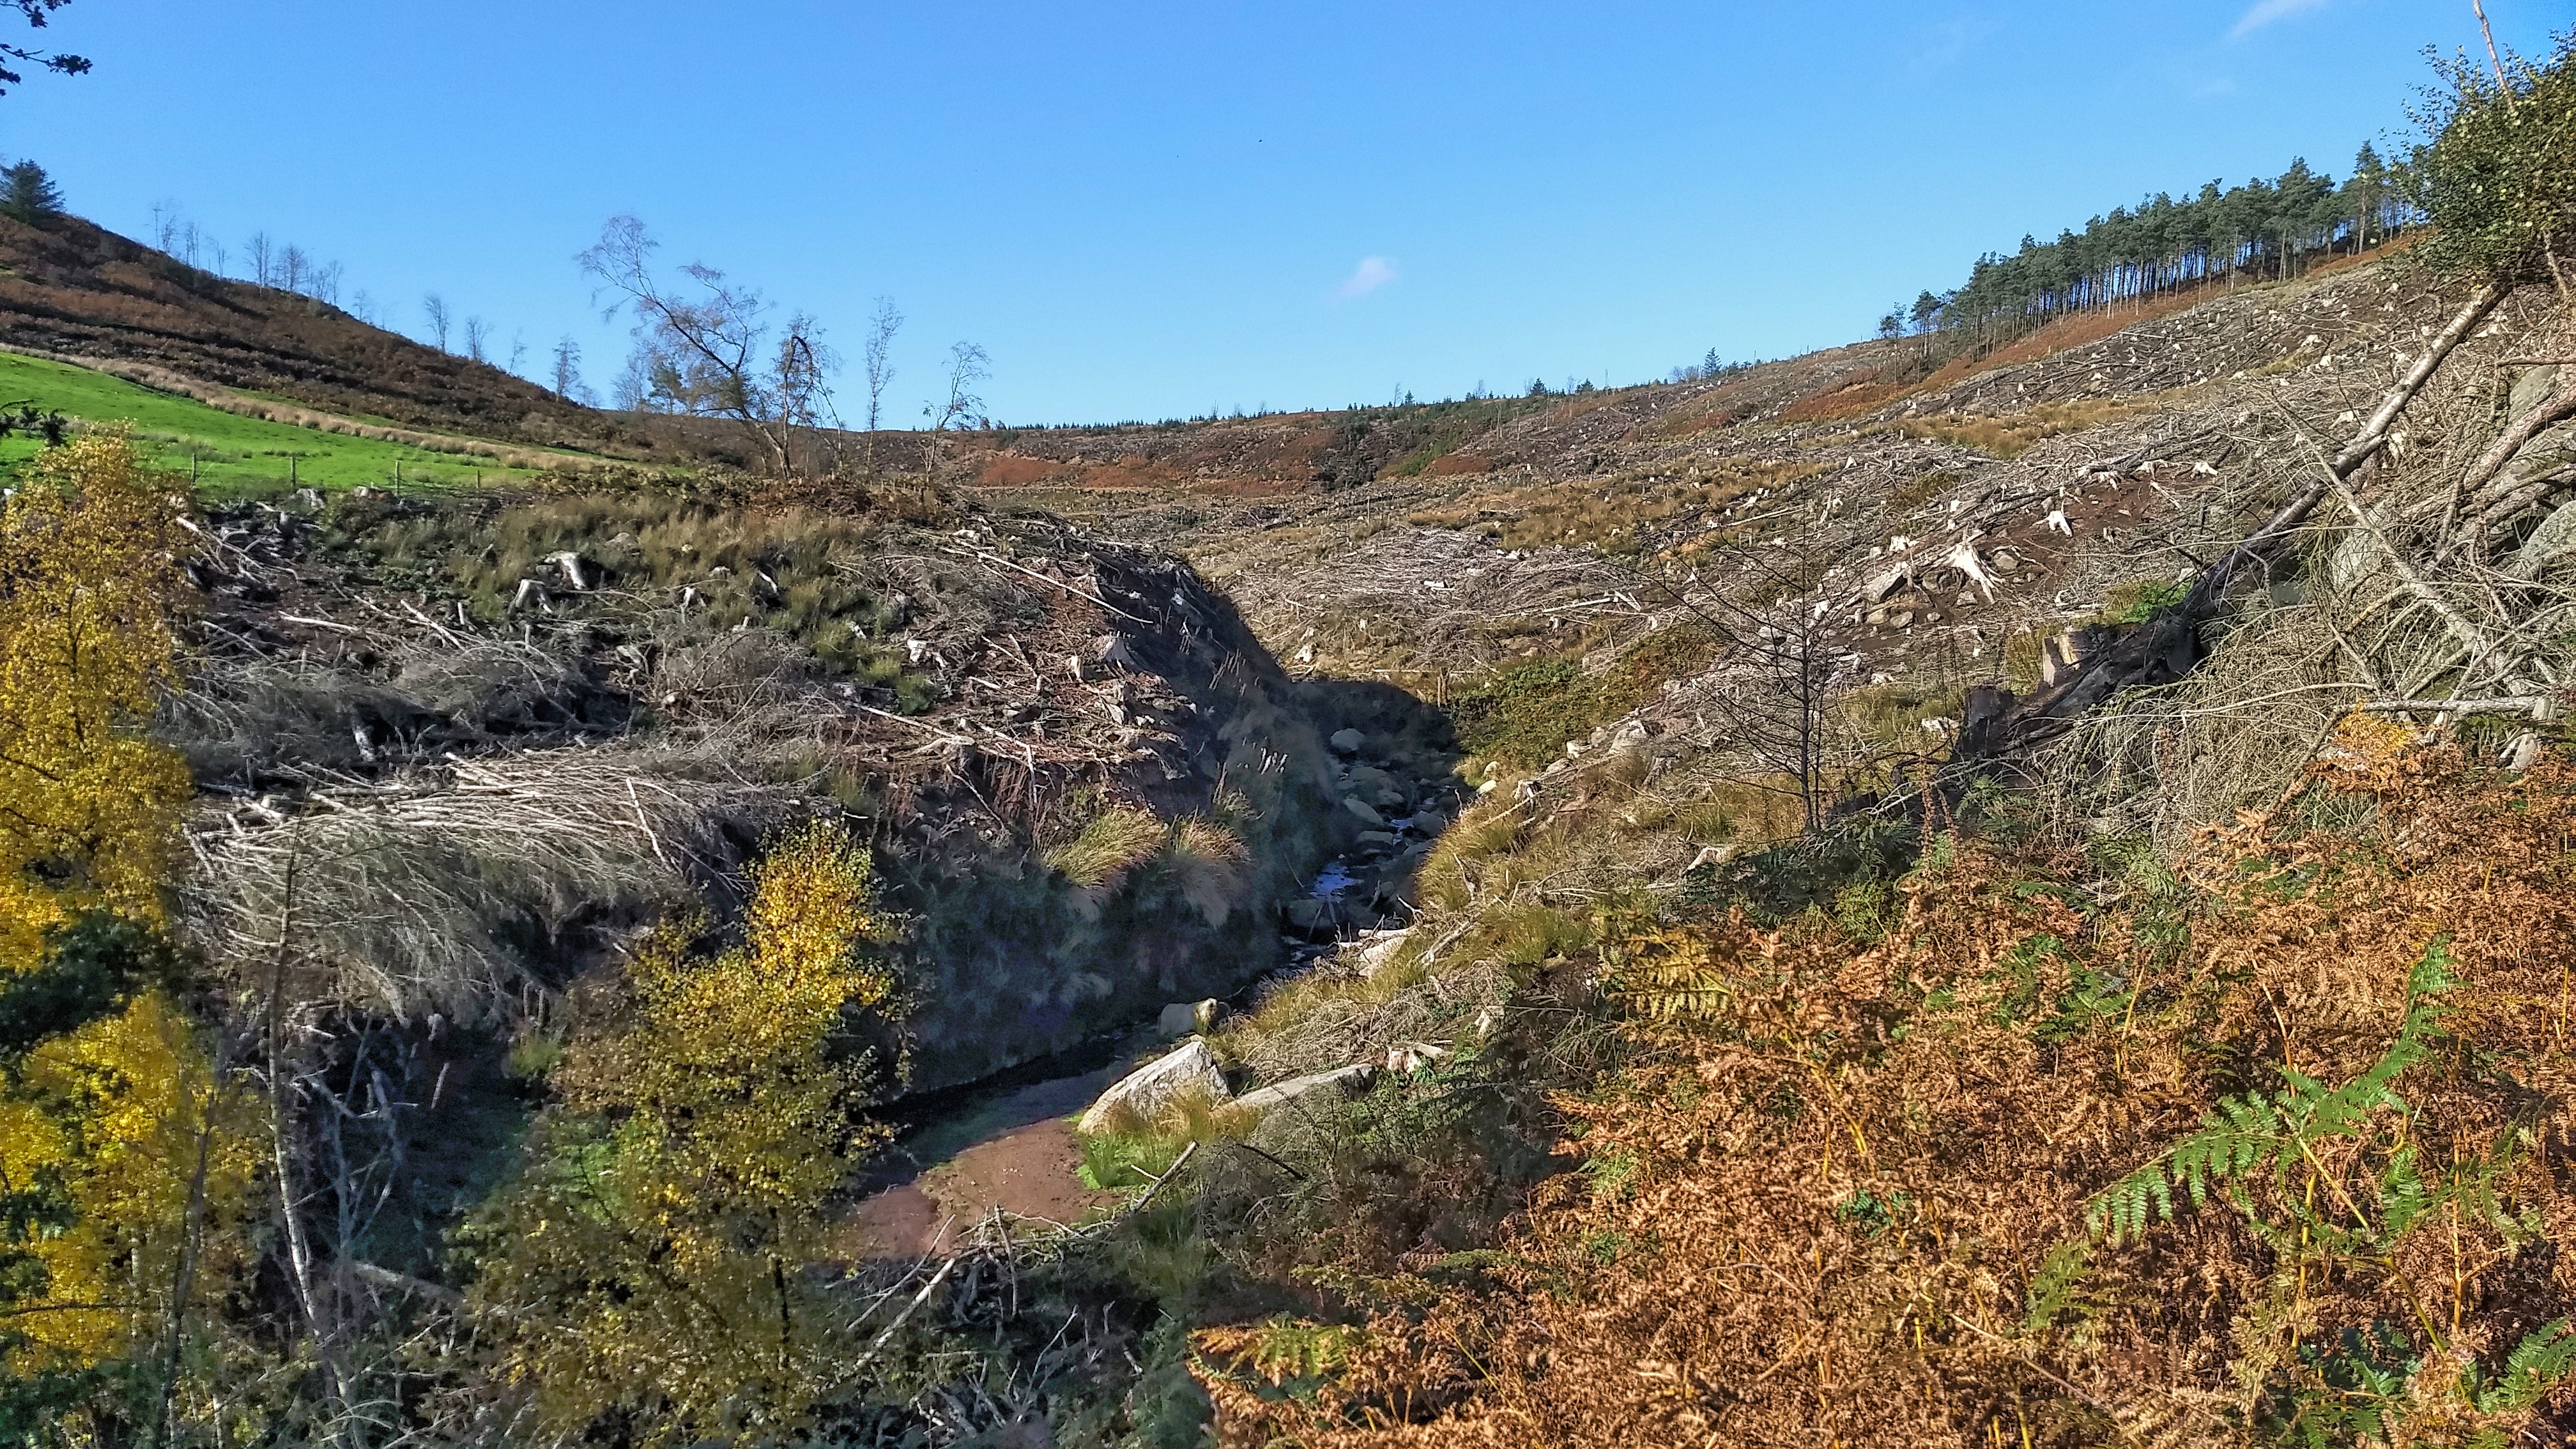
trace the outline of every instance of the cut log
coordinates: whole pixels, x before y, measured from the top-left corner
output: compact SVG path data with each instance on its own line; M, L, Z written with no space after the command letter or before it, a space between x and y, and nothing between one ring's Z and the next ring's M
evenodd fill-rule
M577 553L570 551L560 551L547 556L546 562L556 567L562 574L567 585L576 592L588 591L590 584L584 570L583 561Z

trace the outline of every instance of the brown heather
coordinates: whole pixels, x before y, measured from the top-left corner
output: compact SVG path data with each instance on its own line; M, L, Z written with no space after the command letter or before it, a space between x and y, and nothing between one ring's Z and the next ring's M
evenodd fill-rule
M1635 1057L1597 1092L1563 1098L1562 1163L1488 1253L1446 1258L1425 1250L1364 1287L1365 1327L1274 1323L1201 1332L1198 1365L1229 1445L2023 1445L2305 1443L2512 1444L2568 1417L2576 1268L2554 1250L2576 1225L2567 1167L2576 934L2576 767L2559 758L2509 777L2385 728L2350 726L2291 799L2201 838L2176 873L2145 865L2090 891L2101 862L2043 848L1957 840L1904 882L1901 921L1875 944L1814 913L1764 931L1741 915L1643 930L1603 949L1604 982L1627 1000ZM2250 1092L2286 1104L2301 1078L2353 1110L2275 1136L2250 1168L2223 1153L2198 1206L2176 1172L2169 1211L2126 1232L2099 1209L2179 1141L2213 1141Z

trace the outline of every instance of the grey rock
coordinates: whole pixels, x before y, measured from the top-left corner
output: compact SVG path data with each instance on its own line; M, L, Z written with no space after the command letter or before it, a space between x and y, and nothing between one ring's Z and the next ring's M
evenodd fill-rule
M1394 834L1384 831L1362 831L1356 841L1361 848L1392 849L1397 843L1397 838Z
M1356 755L1362 746L1363 736L1357 729L1345 728L1331 734L1328 743L1335 752L1345 755Z
M1398 779L1389 773L1369 765L1355 764L1346 772L1345 782L1354 794L1373 795L1401 788Z
M1309 897L1292 901L1287 905L1286 912L1291 924L1302 930L1312 931L1320 928L1331 919L1333 912L1332 902L1317 898Z
M1375 1069L1369 1064L1358 1064L1303 1076L1248 1092L1236 1100L1237 1105L1255 1112L1267 1112L1283 1106L1296 1105L1323 1092L1339 1098L1365 1086Z
M1144 1066L1110 1086L1078 1120L1076 1130L1087 1135L1104 1131L1122 1109L1150 1122L1186 1095L1203 1095L1213 1102L1225 1102L1231 1097L1205 1041L1193 1038L1179 1049Z
M1380 812L1355 796L1346 796L1342 802L1344 808L1372 829L1382 829L1386 822Z
M1385 968L1410 937L1409 928L1365 933L1345 949L1345 957L1365 974L1372 975Z

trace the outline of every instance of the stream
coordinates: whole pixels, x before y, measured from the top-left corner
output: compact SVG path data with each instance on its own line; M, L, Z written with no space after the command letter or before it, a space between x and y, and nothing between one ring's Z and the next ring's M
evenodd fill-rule
M1080 1146L1070 1124L1094 1099L1167 1041L1149 1021L1088 1039L1070 1048L975 1081L893 1103L899 1133L862 1180L863 1197L850 1219L858 1251L872 1257L917 1257L944 1253L990 1209L1068 1225L1124 1199L1124 1194L1089 1190L1079 1181ZM1397 923L1410 909L1383 888L1406 877L1428 851L1430 839L1415 828L1417 820L1445 827L1448 816L1431 811L1427 808L1385 821L1386 828L1363 836L1360 850L1325 861L1304 893L1286 908L1283 965L1248 982L1224 1003L1229 1012L1248 1010L1286 981L1311 969L1356 933ZM1452 787L1447 802L1454 810L1464 795Z

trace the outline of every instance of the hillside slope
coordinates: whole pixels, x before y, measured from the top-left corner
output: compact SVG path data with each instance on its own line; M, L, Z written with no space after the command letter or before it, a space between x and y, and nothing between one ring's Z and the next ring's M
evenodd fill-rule
M213 275L76 217L63 216L38 227L0 217L0 348L94 359L154 364L202 381L290 398L320 410L528 444L615 450L625 439L614 421L495 367L457 357L361 322L338 308L295 294Z

